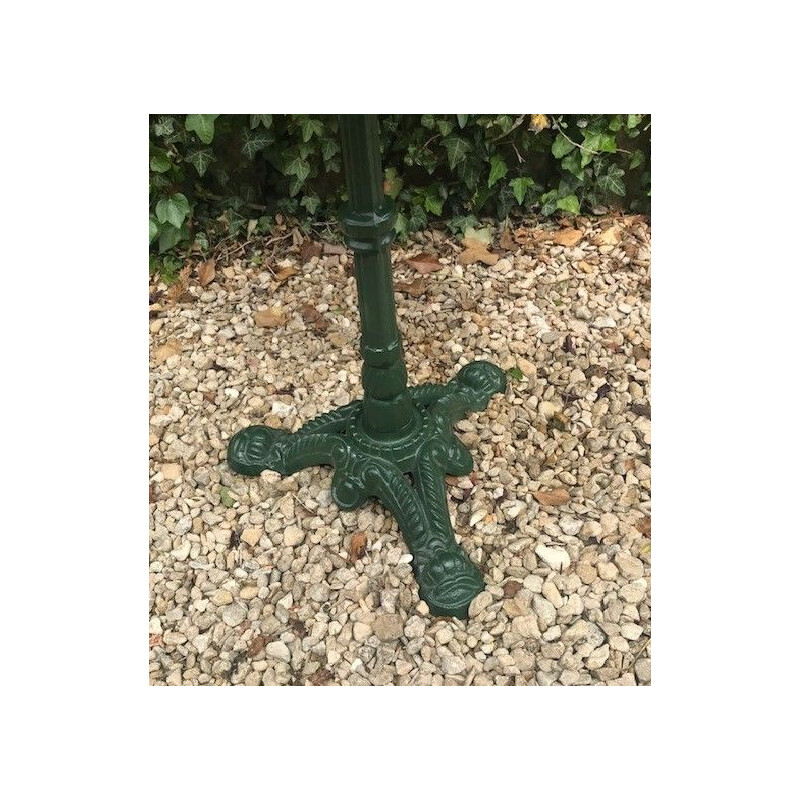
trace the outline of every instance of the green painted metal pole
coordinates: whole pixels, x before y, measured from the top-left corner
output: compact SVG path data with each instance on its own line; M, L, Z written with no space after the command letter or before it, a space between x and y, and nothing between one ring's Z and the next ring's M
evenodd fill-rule
M390 201L384 196L377 117L371 115L341 115L341 122L345 171L349 198L343 216L348 245L353 249L360 315L362 328L361 351L363 359L362 381L364 392L363 423L365 434L379 438L402 436L418 426L418 417L407 388L407 376L400 337L397 326L390 255L395 215Z

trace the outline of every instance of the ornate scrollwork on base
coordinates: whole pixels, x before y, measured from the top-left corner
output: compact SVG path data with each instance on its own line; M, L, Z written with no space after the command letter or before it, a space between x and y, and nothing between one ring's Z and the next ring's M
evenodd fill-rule
M483 589L482 575L456 542L450 522L444 476L469 474L473 466L473 457L452 431L452 424L470 412L485 409L492 394L505 390L506 380L503 371L488 362L474 362L462 368L454 380L443 386L427 385L408 390L422 421L412 434L393 440L369 438L360 422L361 400L313 419L293 434L259 425L252 426L235 434L228 447L228 462L232 470L253 477L267 468L288 475L310 465L333 465L332 496L337 505L346 510L356 509L370 497L376 497L394 514L413 557L412 566L420 588L420 594L434 614L466 618L471 600Z

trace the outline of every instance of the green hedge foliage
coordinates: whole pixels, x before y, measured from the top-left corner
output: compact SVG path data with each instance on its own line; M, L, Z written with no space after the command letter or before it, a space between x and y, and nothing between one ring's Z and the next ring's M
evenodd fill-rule
M650 116L636 114L574 115L387 115L380 118L386 193L394 199L398 210L396 232L402 237L441 219L455 232L475 224L480 216L504 219L512 214L580 214L608 207L648 212L650 189ZM152 115L149 122L150 212L150 248L161 254L190 245L208 220L222 218L230 235L244 228L268 233L277 212L295 218L306 228L316 219L334 220L345 193L338 117L327 115L189 115Z

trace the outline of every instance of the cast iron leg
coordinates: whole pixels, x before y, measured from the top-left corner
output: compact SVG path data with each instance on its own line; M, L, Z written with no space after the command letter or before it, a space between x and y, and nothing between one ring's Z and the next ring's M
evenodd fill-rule
M482 575L455 541L449 515L444 475L467 475L473 468L473 457L452 431L453 424L471 412L485 409L492 394L505 391L506 377L500 368L482 360L466 365L446 386L426 385L409 389L396 320L389 254L394 214L383 195L376 119L367 115L342 116L344 153L350 199L343 220L354 255L362 325L363 399L318 417L293 434L257 425L238 432L228 446L228 463L235 472L254 476L269 468L286 476L308 466L324 464L333 466L332 497L341 509L355 510L370 497L378 498L395 516L413 557L412 565L422 596L434 614L466 617L471 600L483 589Z

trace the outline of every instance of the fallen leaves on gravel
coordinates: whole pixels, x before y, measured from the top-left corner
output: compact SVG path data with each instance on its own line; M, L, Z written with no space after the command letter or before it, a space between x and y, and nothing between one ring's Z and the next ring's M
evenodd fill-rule
M574 247L583 238L583 233L579 230L571 228L564 228L547 236L556 244L567 247Z
M312 257L319 257L322 253L322 247L318 242L306 241L301 245L299 253L301 261L304 263L308 262Z
M274 275L275 280L277 281L278 285L285 283L290 278L300 273L300 271L292 266L287 266L282 268L279 272Z
M522 584L517 581L510 580L503 586L504 596L507 598L512 598L516 596L516 595L522 587Z
M407 259L407 263L411 266L418 272L423 275L440 270L443 265L439 263L436 255L427 253L422 253Z
M496 264L499 259L499 255L490 252L485 244L477 239L468 238L464 240L465 248L459 255L457 259L459 264L464 265L468 265L481 262L489 266Z
M559 488L558 489L533 492L533 496L541 505L554 506L562 505L568 503L571 499L569 494L565 488Z
M330 323L313 305L305 304L301 308L301 316L306 323L313 326L316 331L323 332L329 327Z
M651 535L651 516L645 516L636 522L635 526L637 530L645 536L649 538Z
M156 365L159 365L165 362L168 358L181 352L181 345L179 341L175 340L170 340L154 350L153 359Z
M619 228L615 225L599 233L593 238L592 243L596 245L617 245L621 240L621 233Z
M264 635L257 634L248 648L248 657L253 658L259 654L264 649L266 642Z
M367 538L365 533L361 532L355 532L351 537L349 547L349 559L351 563L354 563L360 559L364 554L366 550Z
M334 679L334 675L327 669L321 667L311 674L308 678L309 683L313 686L318 686L325 685Z
M205 287L211 283L214 279L216 274L216 262L213 258L200 263L197 269L198 277L198 281L201 287Z
M280 308L276 307L272 307L258 311L254 314L254 320L256 325L260 327L271 328L276 328L282 326L286 321L286 316Z
M422 278L420 277L409 283L397 283L395 289L399 291L406 293L413 297L420 297L425 291L425 284Z
M516 243L509 229L510 228L504 228L499 240L499 246L508 251L516 250Z

